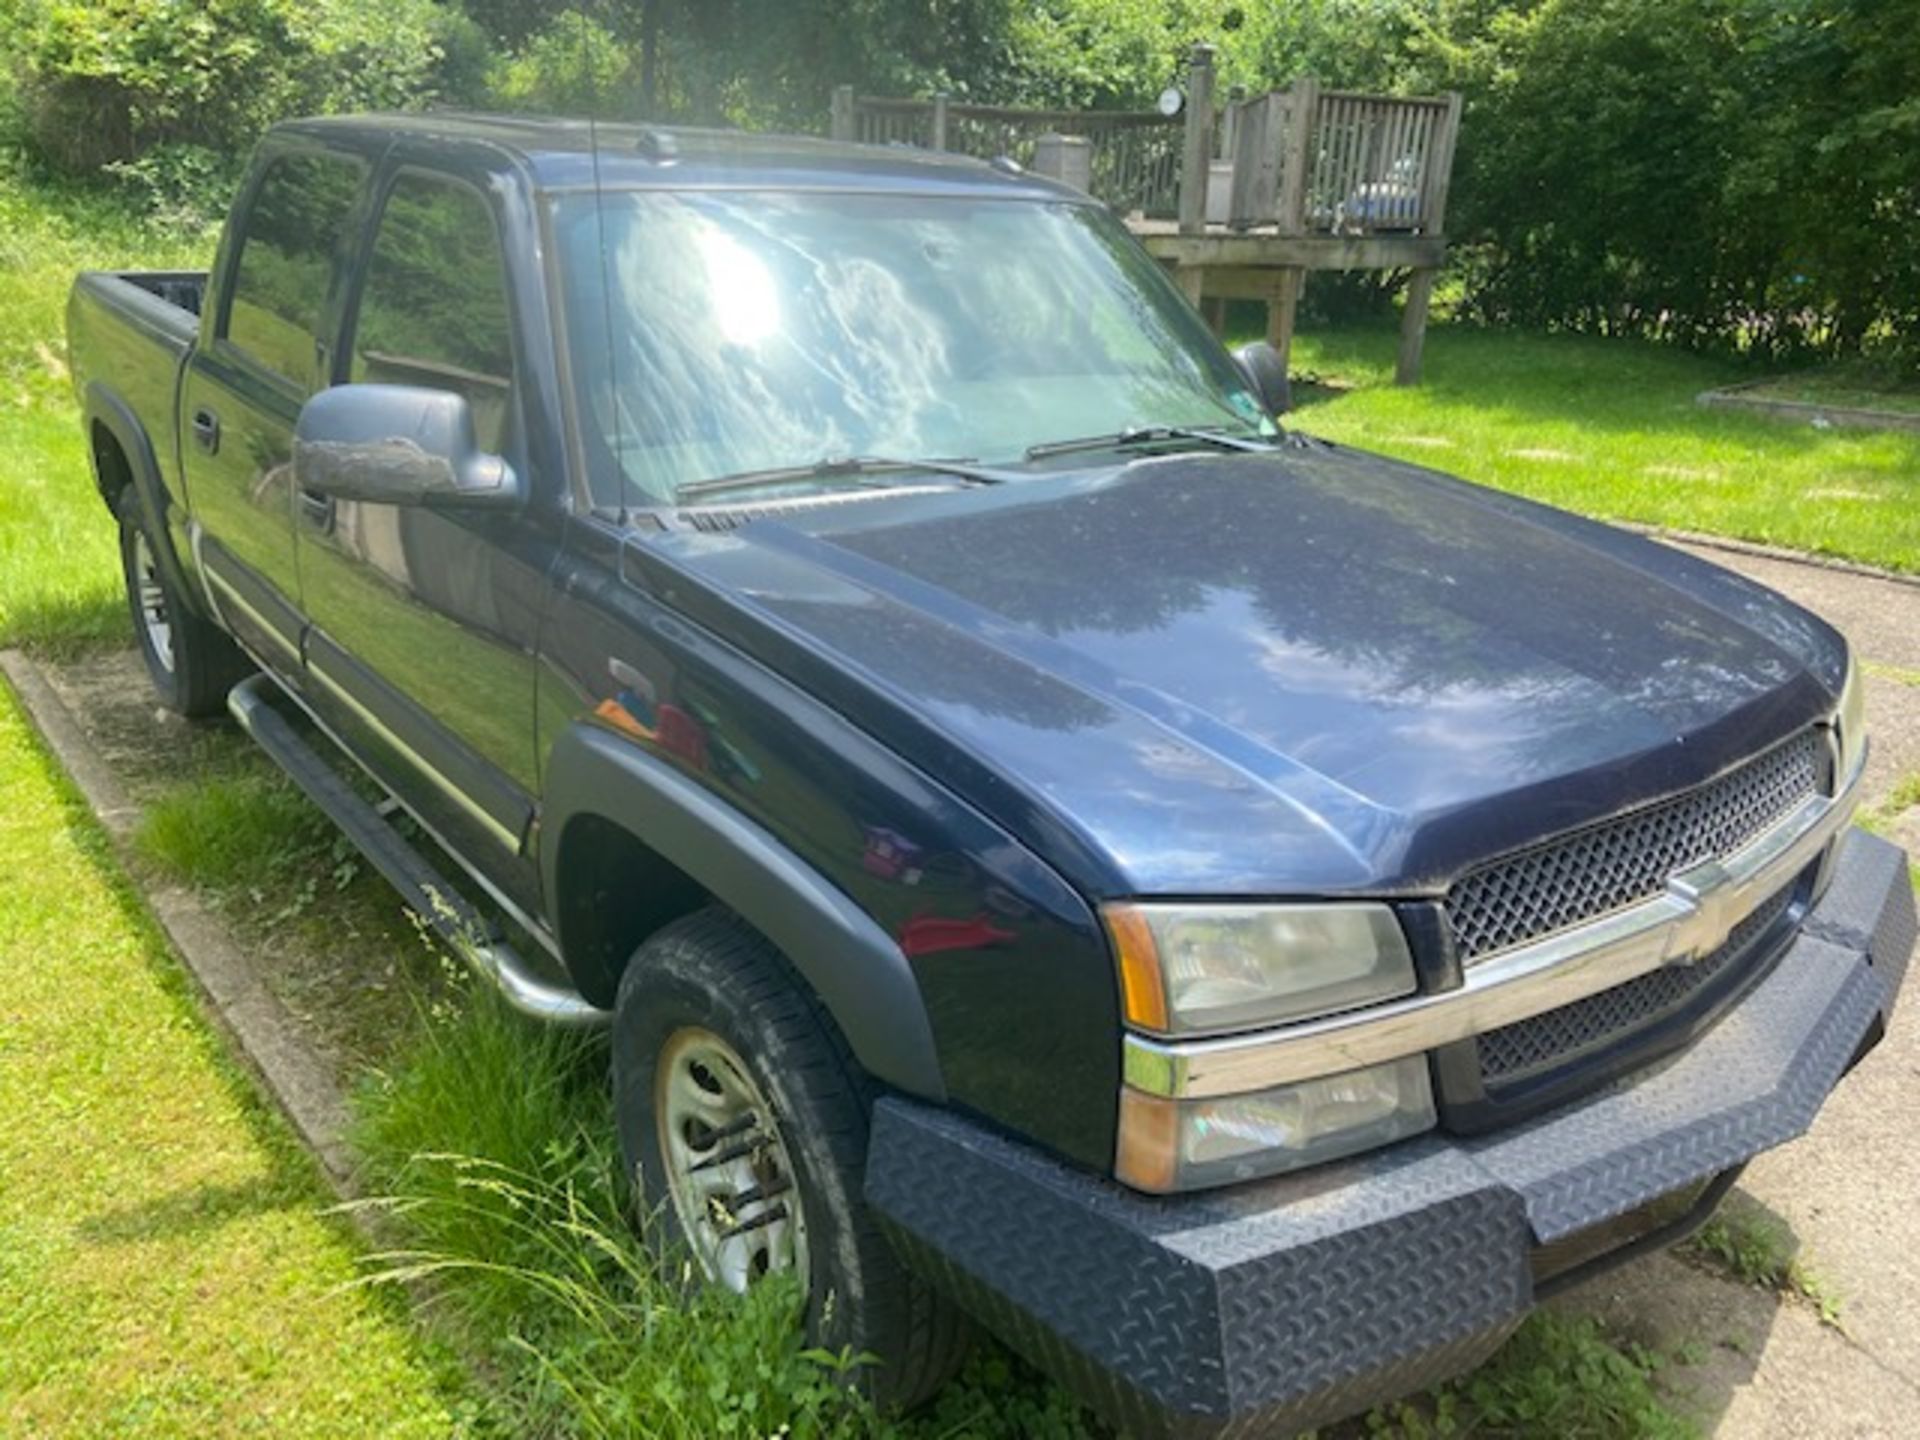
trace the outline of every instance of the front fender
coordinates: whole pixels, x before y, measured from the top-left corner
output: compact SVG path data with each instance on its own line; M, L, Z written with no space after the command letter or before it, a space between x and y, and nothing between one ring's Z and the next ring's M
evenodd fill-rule
M846 895L761 827L671 766L599 727L575 722L557 739L549 755L541 824L543 890L551 901L563 893L562 862L568 825L588 815L625 829L754 926L786 955L831 1013L860 1063L871 1075L900 1090L940 1103L947 1094L923 997L909 962L895 941ZM575 974L576 983L588 995L608 990L612 977ZM562 953L572 955L565 907L553 905Z

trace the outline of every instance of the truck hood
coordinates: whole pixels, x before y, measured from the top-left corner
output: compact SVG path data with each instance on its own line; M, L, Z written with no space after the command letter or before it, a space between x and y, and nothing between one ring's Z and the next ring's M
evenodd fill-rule
M753 648L1005 825L1095 894L1429 893L1482 859L1706 779L1829 711L1845 665L1845 643L1825 624L1764 589L1653 542L1416 468L1298 439L1268 455L1182 455L998 486L781 511L725 533L661 535L645 545L703 617Z

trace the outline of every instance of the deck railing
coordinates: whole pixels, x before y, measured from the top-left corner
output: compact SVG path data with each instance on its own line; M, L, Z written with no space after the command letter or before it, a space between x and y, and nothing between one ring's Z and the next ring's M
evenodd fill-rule
M1304 227L1341 233L1438 230L1443 216L1446 177L1451 167L1453 131L1457 122L1457 101L1451 97L1382 97L1342 91L1323 91L1318 95L1305 190Z
M1459 96L1396 97L1323 89L1313 79L1214 109L1211 54L1196 51L1184 113L1169 117L1157 111L1080 111L1013 108L953 102L943 95L924 100L856 95L849 86L835 91L831 126L836 137L880 144L905 144L1031 164L1040 136L1054 134L1083 137L1090 143L1091 193L1120 212L1159 220L1178 216L1183 230L1201 230L1209 223L1295 235L1441 234L1460 110Z
M1177 204L1183 122L1155 111L1079 111L1017 108L953 102L941 96L926 100L853 95L849 89L836 96L835 133L866 143L911 145L991 159L1004 155L1024 165L1031 164L1039 137L1049 134L1081 136L1091 142L1092 194L1119 211L1172 216Z

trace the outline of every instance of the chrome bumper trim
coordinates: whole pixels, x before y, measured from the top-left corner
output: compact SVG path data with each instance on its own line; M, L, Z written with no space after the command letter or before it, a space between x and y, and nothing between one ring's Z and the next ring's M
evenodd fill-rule
M1124 1040L1123 1073L1126 1084L1159 1097L1204 1098L1246 1093L1380 1063L1450 1043L1563 1006L1671 964L1688 963L1719 948L1737 922L1816 859L1851 820L1860 791L1864 756L1837 795L1811 797L1777 824L1723 860L1711 860L1670 877L1665 893L1573 929L1488 957L1469 968L1461 988L1373 1006L1277 1029L1209 1040L1169 1042L1131 1033Z

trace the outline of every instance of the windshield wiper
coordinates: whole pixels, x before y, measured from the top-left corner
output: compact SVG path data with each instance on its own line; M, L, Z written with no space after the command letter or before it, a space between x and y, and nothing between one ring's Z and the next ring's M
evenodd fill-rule
M936 459L906 459L872 456L829 457L811 463L742 472L689 482L678 487L676 494L677 501L710 497L791 481L844 479L862 482L871 477L918 472L956 476L976 484L996 484L1015 477L962 460Z
M1036 444L1028 447L1024 455L1030 460L1071 453L1106 449L1122 450L1144 445L1179 440L1189 440L1231 450L1263 452L1272 448L1271 441L1231 433L1219 428L1157 425L1135 427L1112 433Z

